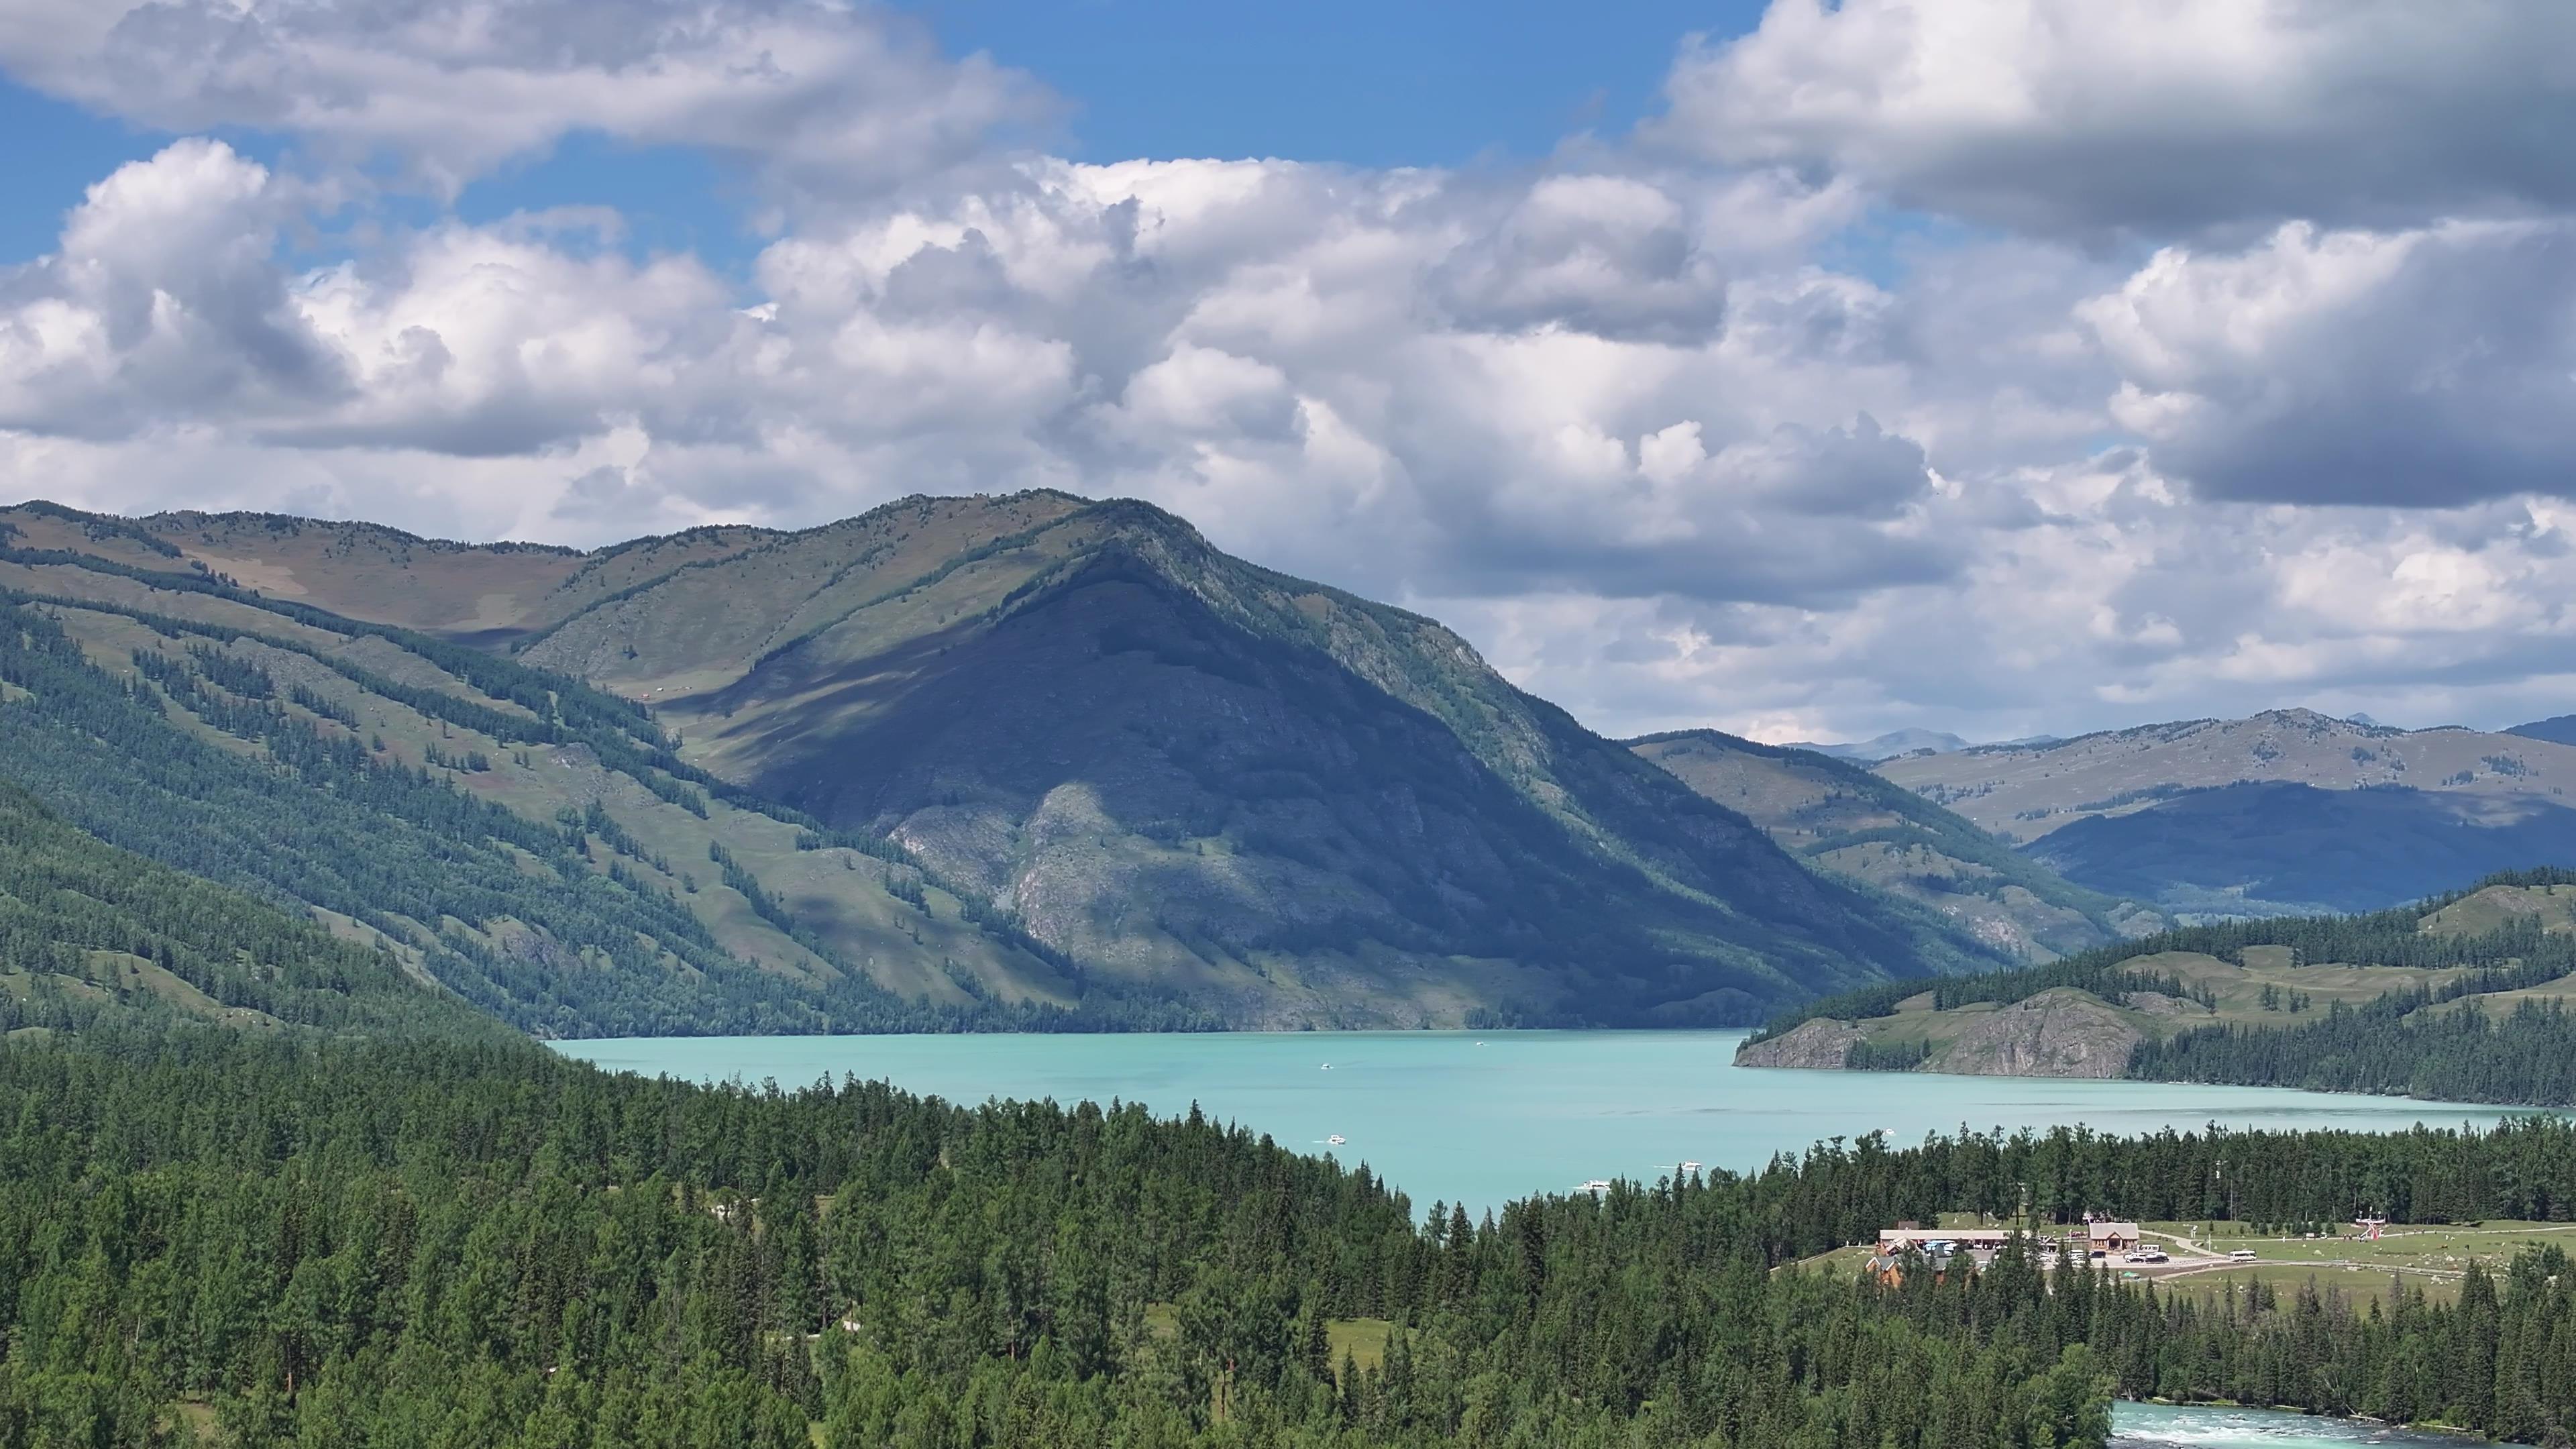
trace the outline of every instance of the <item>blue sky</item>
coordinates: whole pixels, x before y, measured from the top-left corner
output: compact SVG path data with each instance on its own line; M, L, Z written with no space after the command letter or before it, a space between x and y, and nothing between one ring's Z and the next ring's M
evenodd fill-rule
M1656 107L1660 87L1686 35L1730 35L1753 27L1762 7L1747 0L1640 0L1586 9L1527 0L1369 4L1345 0L1260 5L1152 0L925 0L903 7L926 21L949 54L983 52L1042 81L1064 108L1048 148L1078 160L1271 157L1368 167L1457 166L1539 159L1576 133L1621 136ZM515 162L469 186L454 209L468 223L551 206L604 205L622 212L633 251L689 251L738 268L760 245L718 163L690 147L640 146L579 134L540 158ZM14 137L0 182L11 204L0 210L0 265L50 252L63 214L116 165L154 155L173 135L99 116L0 76L0 134ZM250 157L272 163L284 148L276 137L221 127L213 131Z
M1275 157L1373 166L1460 165L1489 154L1535 157L1577 130L1623 131L1648 109L1686 33L1733 34L1752 27L1762 7L1742 0L1631 0L1587 6L1526 0L1245 4L1216 0L925 0L913 6L955 50L988 50L997 60L1031 70L1071 101L1074 155L1097 161L1139 156Z

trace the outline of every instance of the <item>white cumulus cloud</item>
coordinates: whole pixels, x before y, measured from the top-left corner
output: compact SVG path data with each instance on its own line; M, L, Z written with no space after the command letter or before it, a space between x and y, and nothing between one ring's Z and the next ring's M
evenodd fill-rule
M427 533L593 543L722 518L812 524L906 494L1052 486L1165 503L1237 553L1451 618L1516 678L1612 731L1704 723L1813 739L1923 723L1991 737L2303 703L2409 721L2503 721L2576 707L2569 645L2576 303L2564 11L2519 3L1776 0L1755 34L1685 49L1651 135L1573 147L1543 163L1450 171L1235 159L1061 160L1010 139L1052 102L995 63L947 57L890 11L820 0L702 0L605 10L556 0L167 0L129 8L30 4L0 14L0 65L26 81L147 125L245 127L295 143L273 169L210 139L183 139L100 180L43 257L0 274L0 467L20 491L106 508L243 507L376 518ZM776 233L743 271L623 245L615 214L567 209L481 225L376 206L342 163L368 158L444 188L582 133L712 148L766 179ZM316 255L312 221L358 212Z

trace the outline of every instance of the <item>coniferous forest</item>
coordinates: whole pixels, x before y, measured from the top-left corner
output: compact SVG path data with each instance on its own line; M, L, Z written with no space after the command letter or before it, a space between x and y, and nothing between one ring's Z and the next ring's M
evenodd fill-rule
M2197 1304L2011 1250L1985 1275L1911 1274L1896 1288L1804 1260L1942 1211L2278 1221L2576 1219L2576 1126L2540 1117L2481 1133L1958 1136L1895 1152L1874 1136L1762 1169L1521 1201L1481 1220L1229 1125L1124 1106L952 1105L865 1083L722 1089L612 1075L547 1053L391 959L255 898L133 858L14 794L0 797L0 965L11 1022L0 1068L0 1445L77 1445L1303 1445L2048 1446L2101 1444L2113 1392L2367 1412L2541 1439L2576 1422L2576 1282L2554 1249L2468 1281L2455 1305L2400 1290L2388 1311L2305 1288Z
M1517 1202L1487 1220L1409 1204L1382 1182L1200 1117L1158 1122L1136 1107L954 1106L867 1084L722 1090L608 1075L509 1040L112 1027L1 1050L0 1443L805 1445L1319 1444L2098 1445L2111 1390L2431 1418L2534 1440L2576 1420L2576 1281L2555 1249L2469 1281L2455 1306L2400 1293L2394 1313L2305 1289L2199 1306L2010 1251L1984 1275L1910 1274L1902 1288L1791 1263L1903 1217L1997 1202L2030 1183L2041 1205L2086 1203L2136 1215L2329 1219L2368 1199L2419 1219L2576 1214L2576 1128L2549 1118L2478 1133L1964 1137L1902 1151L1832 1144L1759 1172ZM1364 1365L1347 1335L1380 1330Z

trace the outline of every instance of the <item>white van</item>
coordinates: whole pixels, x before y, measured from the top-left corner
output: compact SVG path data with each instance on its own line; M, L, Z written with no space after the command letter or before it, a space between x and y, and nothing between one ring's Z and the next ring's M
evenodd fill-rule
M2257 1254L2253 1249L2241 1248L2231 1252L2229 1256L2231 1261L2238 1262L2252 1262L2257 1260Z

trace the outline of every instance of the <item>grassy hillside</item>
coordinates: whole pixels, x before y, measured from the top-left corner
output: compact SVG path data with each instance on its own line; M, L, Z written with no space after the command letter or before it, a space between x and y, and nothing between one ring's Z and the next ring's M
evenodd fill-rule
M1888 987L1815 1003L1769 1023L1739 1055L1749 1065L1910 1069L1993 1075L2136 1077L2401 1093L2472 1101L2576 1103L2576 966L2576 876L2544 870L2501 876L2418 907L2355 917L2249 921L2180 930L2038 968L1945 980L1916 993Z
M476 651L258 599L191 572L158 573L18 549L0 559L0 772L102 838L178 869L308 911L522 1028L552 1034L897 1028L991 1021L1053 1023L1064 1006L1100 1019L1168 1020L1168 1010L1085 996L1068 969L998 924L979 920L894 846L838 836L751 801L670 756L656 725L629 703Z
M287 755L369 786L359 794L439 836L355 889L313 889L315 854L272 870L238 863L262 831L216 846L140 845L260 879L439 958L426 968L538 1030L696 1030L1025 1021L1071 1008L1093 1022L1388 1026L1504 1021L1741 1022L1822 990L1992 964L2004 957L1943 916L1802 870L1748 822L1507 684L1436 623L1234 561L1158 510L1040 493L997 499L912 500L803 534L711 529L587 554L440 544L365 526L187 513L131 522L44 508L1 513L0 587L77 606L41 610L83 658L102 709L140 677L160 730L197 738L182 797L206 771L237 776L232 819ZM138 842L142 802L107 810L58 749L48 798ZM486 888L468 902L394 899L442 851ZM217 655L269 672L270 697L238 698L210 670ZM383 853L352 820L319 854L355 861ZM400 808L383 805L395 763L419 774ZM60 718L74 689L61 685L26 719ZM336 698L354 725L312 708L297 688Z
M2535 732L2492 734L2456 728L2406 731L2285 709L2238 720L2195 720L2142 727L2035 745L1991 746L1884 761L1877 771L2023 848L2042 865L2084 887L2153 903L2186 918L2368 910L2390 908L2481 873L2576 861L2576 747Z
M501 1028L385 951L340 939L312 920L113 848L66 823L18 787L0 784L0 1031L13 1041L108 1024L131 1029L189 1020L250 1029L293 1026L406 1034L499 1035Z
M1948 917L2003 954L2024 962L2042 962L2161 929L2172 923L2154 909L2074 885L1960 816L1855 764L1800 747L1770 747L1710 729L1654 734L1627 742L1634 752L1664 768L1703 796L1746 815L1788 851L1827 871L1908 899Z

